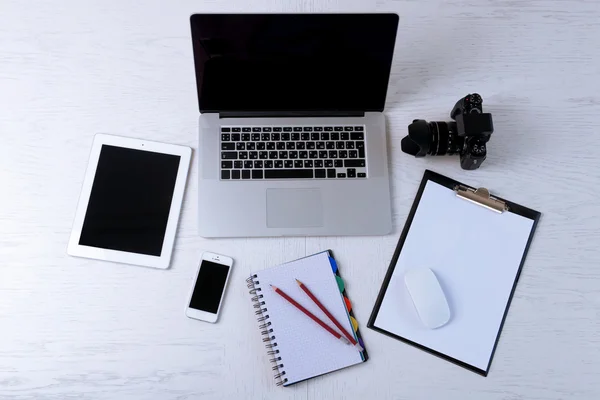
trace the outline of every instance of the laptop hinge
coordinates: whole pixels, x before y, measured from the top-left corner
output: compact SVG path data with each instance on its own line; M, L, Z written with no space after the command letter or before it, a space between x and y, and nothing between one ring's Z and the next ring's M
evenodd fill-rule
M241 112L237 111L235 112L219 112L219 118L278 118L295 117L293 118L302 117L364 117L365 113L358 111L295 111L269 112L265 111L253 112Z

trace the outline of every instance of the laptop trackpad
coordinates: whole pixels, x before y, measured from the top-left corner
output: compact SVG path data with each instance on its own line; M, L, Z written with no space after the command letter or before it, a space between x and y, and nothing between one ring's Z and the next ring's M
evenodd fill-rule
M270 228L304 228L319 227L323 226L323 211L321 193L320 189L316 188L309 188L307 189L267 189L267 226Z

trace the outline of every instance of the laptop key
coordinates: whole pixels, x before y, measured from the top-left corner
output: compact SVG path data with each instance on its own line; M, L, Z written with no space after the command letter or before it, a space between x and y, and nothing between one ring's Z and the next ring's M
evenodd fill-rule
M277 159L278 157L278 152L276 151L269 151L268 156L268 158L273 159Z
M285 141L289 141L290 139L290 133L285 132L281 134L281 140Z
M241 130L239 127L237 128L232 128L232 132L240 132Z
M300 133L297 132L293 132L291 135L291 140L296 141L300 140Z
M272 170L264 170L265 179L308 179L313 178L313 169L276 169Z
M252 173L252 179L263 179L263 170L259 170L261 169L257 170L253 170Z
M366 173L358 173L357 176L359 178L366 178Z
M312 168L313 166L313 160L304 160L304 168Z
M354 129L354 131L364 131L364 127L362 126L355 126Z
M264 141L269 141L270 139L270 134L268 133L263 133L261 136L261 140ZM268 128L263 128L266 129Z
M347 126L345 128L344 126L344 131L353 131L353 127Z
M322 168L323 166L323 160L314 160L314 167L317 168Z
M327 172L327 177L330 178L335 178L336 176L336 170L334 169L328 169Z
M245 128L242 128L242 132L251 132L251 128L247 127L243 127Z
M252 142L246 144L246 150L255 150L256 148L256 144Z
M230 179L230 171L228 170L222 170L221 173L221 179Z
M340 139L340 135L339 132L335 132L331 133L331 140L335 140L336 141Z
M259 154L259 159L262 159L263 160L268 158L268 152L266 151L260 151Z
M300 132L302 131L302 127L294 127L293 130L295 132Z
M318 152L315 150L311 151L309 151L309 157L315 159L313 158L318 158Z
M334 158L338 158L338 152L335 150L330 150L328 154L329 158L336 159Z
M288 157L288 152L286 151L279 151L278 155L279 159L287 159Z
M298 152L296 151L289 151L288 154L290 159L297 159L298 157Z
M336 143L335 141L335 148L339 150L340 149L345 149L345 142L341 141L337 141Z
M328 151L323 150L321 151L319 151L319 158L327 158L328 153L326 152Z
M277 150L285 150L286 146L287 145L283 142L277 142L276 145Z
M337 126L333 128L335 129L333 130L338 131L343 131L343 127L339 126Z
M273 142L269 142L267 143L266 144L266 149L269 150L275 150L275 143Z
M337 168L343 168L343 160L340 160L338 159L334 161L334 166Z
M337 178L346 178L346 173L338 173L337 176Z
M303 132L301 135L301 140L308 141L306 140L310 140L310 133L306 132ZM312 129L311 127L310 129Z
M285 132L291 132L292 130L292 128L290 127L284 127L283 130Z
M335 143L337 142L334 142L330 141L326 143L326 148L330 150L336 149L335 148Z
M323 127L314 127L314 131L320 132L323 131Z
M349 158L358 158L358 151L356 150L350 150L349 153Z
M295 142L287 142L286 145L286 149L289 150L294 150L296 149L295 144L296 146Z
M243 151L239 151L241 152L238 152L239 158L240 159L248 159L248 152Z
M240 179L241 175L239 170L232 170L231 173L231 178L234 179Z
M333 127L325 127L324 130L327 131L333 131Z
M234 168L240 169L243 168L243 161L234 161Z
M323 142L319 141L321 142L316 142L316 148L319 149L325 149L325 142Z
M252 132L261 132L261 128L257 127L253 127L252 130Z
M282 140L281 139L281 134L279 133L272 133L271 136L271 140L276 141Z
M242 179L250 179L251 173L251 171L249 170L242 170Z
M256 143L256 149L259 150L265 150L266 146L266 143L264 142L260 142Z
M262 130L264 132L271 132L272 129L269 127L263 127Z
M247 169L252 169L253 167L253 161L247 160L249 161L244 161L244 168Z
M350 168L348 169L347 170L347 174L348 178L355 178L356 176L356 169Z
M309 139L315 141L319 140L320 136L318 132L312 132L310 136L311 139ZM316 131L316 128L315 129Z
M285 160L284 163L284 168L293 168L294 165L294 161L292 160Z
M341 150L338 152L339 158L345 159L348 158L348 151L346 150Z
M303 131L308 132L312 131L314 129L311 127L305 127L304 126Z
M232 130L228 127L221 127L221 132L229 132Z
M241 140L244 141L250 141L250 137L251 137L249 133L243 133L241 136Z
M350 134L351 140L364 140L364 133L362 132L353 132Z
M302 159L307 159L308 157L308 152L306 151L299 151L299 158Z
M225 133L221 135L221 141L229 141L231 137L231 135L227 133Z
M354 142L352 141L347 141L349 142L345 142L345 145L346 149L351 150L349 149L354 149L355 147Z
M264 163L264 168L273 168L274 165L274 161L272 160L265 160Z
M326 170L324 169L316 169L315 172L315 178L325 178L326 176Z
M233 162L231 161L222 161L221 165L221 169L222 168L224 169L233 168Z
M294 168L303 168L303 161L301 160L295 160L294 163Z
M349 140L349 132L341 132L340 135L341 140L345 140L343 141Z
M296 149L299 150L304 150L306 147L306 143L304 142L300 142L296 143Z
M333 160L325 160L324 162L324 166L327 168L332 168L334 167Z
M282 128L280 127L275 127L274 129L273 127L273 132L281 132L282 130Z
M235 134L231 134L231 140L236 142L240 141L241 135L238 133L233 133Z
M281 160L275 160L274 163L274 167L277 168L283 168L283 161Z
M325 141L330 140L330 136L329 132L321 132L321 140Z
M253 133L251 136L251 140L257 142L255 141L260 141L261 135L258 133Z
M307 142L306 144L306 148L309 150L314 150L316 147L316 143L314 142Z
M232 142L226 142L222 143L221 144L221 149L224 150L235 150L236 148L236 144Z
M254 151L250 151L252 152L249 152L249 158L253 160L256 159L258 159L258 152Z
M238 158L238 153L235 151L228 151L224 152L221 152L221 157L223 160L236 159Z
M347 168L366 167L366 163L364 159L346 159L348 160L344 160L344 166Z

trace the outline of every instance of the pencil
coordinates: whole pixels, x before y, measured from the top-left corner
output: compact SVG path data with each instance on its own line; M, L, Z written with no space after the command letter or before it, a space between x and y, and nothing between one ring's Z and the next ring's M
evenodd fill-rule
M343 336L331 328L325 323L293 299L280 289L272 285L270 285L275 291L278 294L316 322L327 331L338 339L342 341L347 344L351 343Z
M351 334L347 332L347 331L335 318L319 301L305 285L300 281L297 278L296 281L300 287L310 298L327 316L352 344L357 347L359 351L365 350L358 343Z

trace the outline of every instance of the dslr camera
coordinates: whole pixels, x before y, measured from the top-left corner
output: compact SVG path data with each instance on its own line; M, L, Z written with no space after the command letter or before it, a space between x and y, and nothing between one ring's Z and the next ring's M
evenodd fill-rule
M482 112L482 97L476 93L472 93L457 101L449 116L454 120L449 122L414 120L408 127L408 135L402 139L401 144L402 151L416 157L423 157L427 155L447 155L459 154L461 168L468 170L477 169L486 158L487 154L486 144L489 140L493 130L492 114Z

